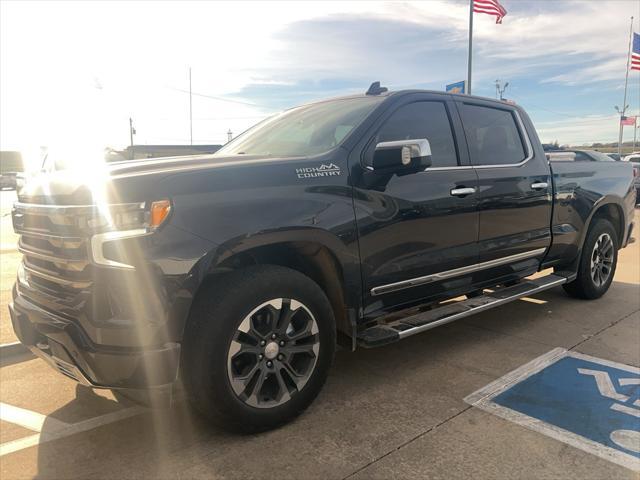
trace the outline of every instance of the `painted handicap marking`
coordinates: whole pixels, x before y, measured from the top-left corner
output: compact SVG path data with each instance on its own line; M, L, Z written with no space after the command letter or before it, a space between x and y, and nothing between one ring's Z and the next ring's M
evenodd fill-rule
M495 381L465 399L467 403L631 469L640 471L640 369L561 349L555 349Z
M607 446L640 458L640 435L635 444L621 445L614 439L622 434L618 433L612 437L615 432L628 432L640 434L640 407L633 407L633 400L638 398L639 385L630 384L620 385L620 381L631 376L631 372L568 356L557 361L498 395L493 399L495 403L575 433ZM640 381L640 374L628 379Z

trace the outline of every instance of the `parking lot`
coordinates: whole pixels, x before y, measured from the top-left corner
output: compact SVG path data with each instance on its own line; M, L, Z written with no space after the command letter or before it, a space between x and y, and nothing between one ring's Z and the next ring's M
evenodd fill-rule
M500 307L383 348L338 353L328 383L316 402L296 421L277 430L254 436L231 435L202 423L179 398L171 409L147 409L116 398L109 391L95 391L75 384L35 358L0 367L0 477L4 479L29 478L385 478L565 478L587 479L640 478L630 462L626 466L588 451L573 443L473 405L468 396L524 365L558 348L631 367L640 367L640 242L622 250L614 283L605 298L590 302L571 299L559 288ZM2 192L2 238L0 344L15 341L8 319L7 304L18 258L7 214L14 192ZM637 208L635 222L640 226L640 212ZM630 401L639 397L638 387Z

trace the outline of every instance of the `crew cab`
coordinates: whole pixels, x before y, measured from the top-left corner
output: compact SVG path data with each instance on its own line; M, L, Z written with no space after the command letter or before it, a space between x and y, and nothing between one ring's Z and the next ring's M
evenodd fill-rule
M619 250L631 241L635 193L630 162L549 162L526 111L516 105L479 97L416 90L389 92L375 82L366 93L293 107L256 125L212 155L91 164L81 171L55 171L32 178L19 190L12 219L23 257L9 310L18 339L64 375L88 386L126 392L168 392L180 380L194 408L211 421L233 430L258 431L276 427L300 414L317 395L326 379L336 348L379 347L514 300L562 285L570 296L593 300L603 295L612 284Z

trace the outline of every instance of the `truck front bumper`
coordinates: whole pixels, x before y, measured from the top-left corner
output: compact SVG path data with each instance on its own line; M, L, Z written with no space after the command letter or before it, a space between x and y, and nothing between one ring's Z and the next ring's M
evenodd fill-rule
M118 347L94 344L77 323L53 314L35 305L17 293L14 286L13 295L13 302L9 307L12 324L18 339L34 353L43 359L61 373L87 386L102 388L123 389L138 389L170 385L177 379L180 355L180 344L171 342L155 348L140 348Z

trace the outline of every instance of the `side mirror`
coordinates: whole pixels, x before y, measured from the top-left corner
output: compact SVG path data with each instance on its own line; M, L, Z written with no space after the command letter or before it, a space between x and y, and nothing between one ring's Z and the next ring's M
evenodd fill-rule
M409 140L403 140L383 142L378 143L375 148L371 169L377 172L384 173L391 173L404 174L422 171L431 166L431 150L430 145L427 139L411 139Z

